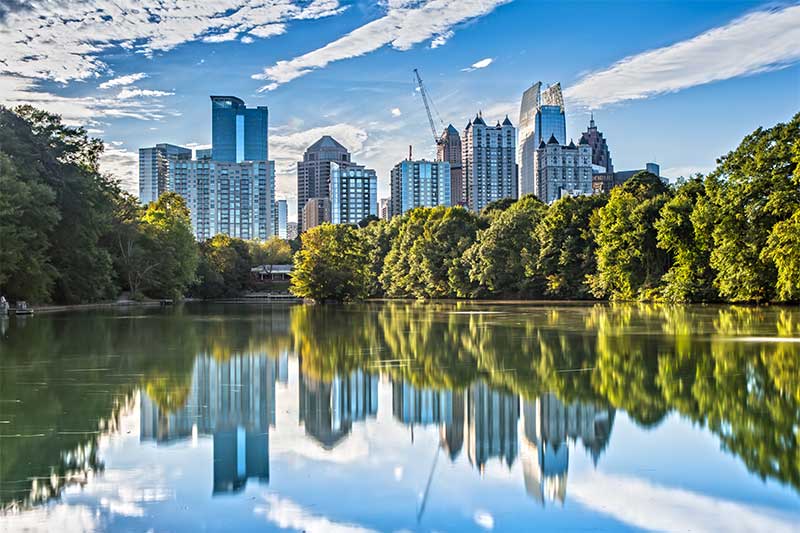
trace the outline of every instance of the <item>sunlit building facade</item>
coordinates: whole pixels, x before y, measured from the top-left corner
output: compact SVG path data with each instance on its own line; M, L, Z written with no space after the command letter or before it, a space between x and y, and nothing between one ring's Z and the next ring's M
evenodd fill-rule
M487 126L479 113L466 127L462 136L462 160L463 180L465 187L464 199L467 207L478 212L490 202L505 198L518 198L515 151L516 147L516 130L507 116L502 123L498 122L495 126Z
M145 205L157 200L160 195L170 190L170 171L169 167L171 162L192 160L192 149L164 143L151 147L139 149L139 198L141 203Z
M425 160L406 160L399 163L392 169L390 183L391 192L390 207L390 216L400 215L411 209L418 207L451 206L451 186L450 163L445 161L433 162Z
M444 131L441 136L437 145L437 161L444 161L450 164L450 205L465 205L462 165L462 147L461 138L458 131L450 124Z
M286 199L280 199L275 201L274 205L273 220L273 229L272 234L282 239L287 239L288 209L288 204ZM274 183L274 173L273 175L272 183Z
M536 152L542 141L546 143L551 136L555 137L560 144L566 144L566 127L564 103L559 82L542 90L542 82L536 82L523 93L520 110L519 139L517 158L519 169L519 189L520 195L535 193L536 189Z
M330 170L330 221L335 224L357 224L370 215L377 216L377 176L375 171L360 165L331 163Z
M572 141L566 146L561 145L553 134L547 142L541 142L539 147L536 151L536 196L545 203L551 203L565 196L580 196L593 194L592 150L585 138L581 138L580 142L577 146Z

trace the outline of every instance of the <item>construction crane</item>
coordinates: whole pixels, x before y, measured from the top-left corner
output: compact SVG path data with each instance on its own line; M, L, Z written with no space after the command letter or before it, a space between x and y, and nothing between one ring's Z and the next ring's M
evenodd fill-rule
M438 136L432 111L431 109L432 101L429 101L429 97L421 79L418 69L415 68L413 71L415 75L417 85L423 101L426 111L431 131L436 145L442 144L442 139ZM439 115L436 111L436 117L444 130L444 124Z

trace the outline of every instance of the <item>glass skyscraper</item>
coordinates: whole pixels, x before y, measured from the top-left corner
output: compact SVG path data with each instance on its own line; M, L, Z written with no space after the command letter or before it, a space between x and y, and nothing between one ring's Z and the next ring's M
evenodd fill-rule
M519 195L535 193L535 153L542 141L547 142L553 135L561 145L566 145L566 129L564 103L559 82L541 91L541 82L537 82L523 93L520 111L520 120L518 156L517 162L519 167Z
M230 96L211 96L212 106L212 160L221 162L268 161L268 108L264 106L253 108L247 108L241 99Z
M192 153L191 149L164 143L151 147L139 149L139 194L140 202L145 205L157 200L159 196L170 189L169 168L170 162L190 160Z

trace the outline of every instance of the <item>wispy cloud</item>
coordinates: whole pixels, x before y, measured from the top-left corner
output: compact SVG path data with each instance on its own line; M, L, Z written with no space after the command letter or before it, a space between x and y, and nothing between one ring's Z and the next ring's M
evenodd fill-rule
M315 514L299 505L293 501L273 494L264 495L265 504L256 506L253 510L255 514L264 516L266 520L276 525L282 529L302 530L308 533L371 533L375 531L358 525L332 521L324 516Z
M144 97L162 97L175 95L171 92L158 90L141 89L134 87L130 88L124 88L117 94L117 98L122 99L128 99Z
M463 68L462 71L469 72L479 69L485 68L492 64L494 60L493 58L484 58L474 63L469 67Z
M726 25L710 30L691 39L624 58L607 69L587 75L565 91L565 96L572 104L595 108L623 101L642 99L660 94L679 91L690 87L781 68L800 61L800 5L773 10L753 12Z
M391 109L391 115L394 117L398 117L402 115L402 111L398 108L396 107Z
M126 86L131 85L140 80L148 77L147 73L139 72L110 79L100 84L99 87L101 89L107 89L120 86Z
M414 45L432 38L438 47L452 35L452 27L469 20L488 14L498 6L511 0L429 0L422 3L402 1L387 2L387 11L385 15L360 27L346 35L320 48L289 60L282 60L251 77L255 79L269 81L259 91L272 90L283 84L340 60L361 56L388 45L397 50L408 50Z

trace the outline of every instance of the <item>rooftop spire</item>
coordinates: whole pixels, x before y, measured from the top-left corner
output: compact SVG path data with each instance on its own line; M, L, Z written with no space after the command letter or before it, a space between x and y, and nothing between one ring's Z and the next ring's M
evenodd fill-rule
M592 110L590 117L590 122L589 127L591 128L595 128L595 122L593 116L593 112Z

